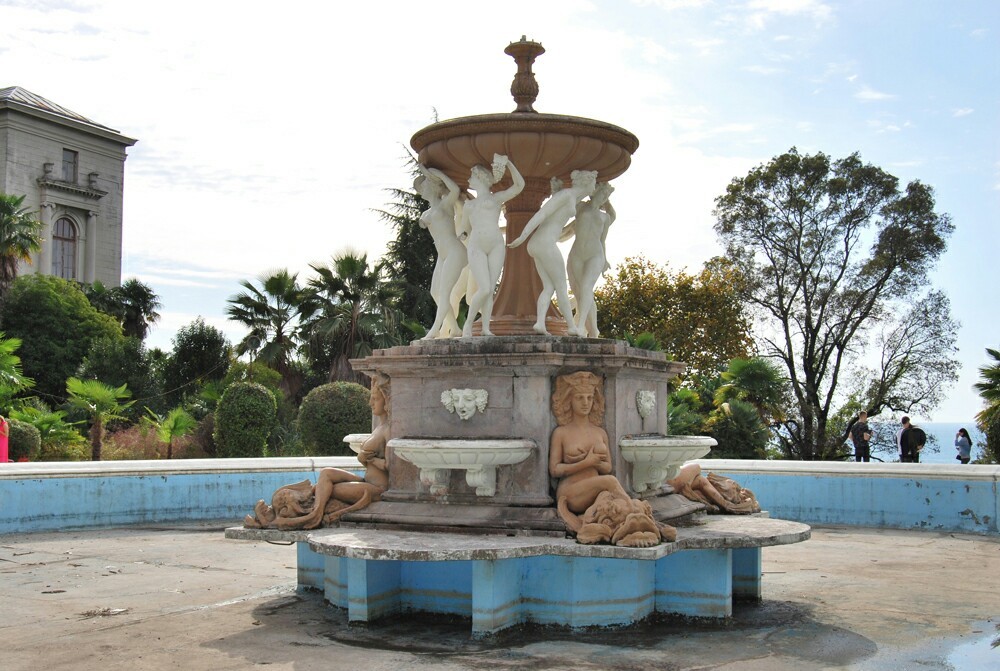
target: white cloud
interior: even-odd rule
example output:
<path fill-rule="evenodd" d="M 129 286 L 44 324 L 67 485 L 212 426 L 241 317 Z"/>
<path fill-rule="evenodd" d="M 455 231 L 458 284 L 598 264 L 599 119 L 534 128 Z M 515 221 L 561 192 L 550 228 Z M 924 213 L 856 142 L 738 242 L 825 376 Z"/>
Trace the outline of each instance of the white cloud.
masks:
<path fill-rule="evenodd" d="M 952 110 L 952 117 L 962 117 L 967 116 L 973 113 L 975 109 L 969 108 L 957 108 Z"/>
<path fill-rule="evenodd" d="M 833 11 L 830 6 L 818 0 L 752 0 L 745 6 L 751 11 L 750 19 L 756 27 L 763 28 L 770 16 L 776 15 L 796 17 L 800 16 L 810 18 L 819 24 L 829 21 L 833 16 Z"/>
<path fill-rule="evenodd" d="M 781 68 L 755 65 L 741 67 L 741 70 L 756 74 L 767 75 L 772 75 L 786 72 Z"/>
<path fill-rule="evenodd" d="M 710 0 L 632 0 L 632 4 L 640 7 L 653 6 L 669 11 L 702 7 L 709 4 Z"/>
<path fill-rule="evenodd" d="M 867 86 L 863 86 L 860 91 L 854 94 L 854 98 L 864 101 L 875 101 L 888 100 L 896 98 L 896 95 L 877 91 Z"/>

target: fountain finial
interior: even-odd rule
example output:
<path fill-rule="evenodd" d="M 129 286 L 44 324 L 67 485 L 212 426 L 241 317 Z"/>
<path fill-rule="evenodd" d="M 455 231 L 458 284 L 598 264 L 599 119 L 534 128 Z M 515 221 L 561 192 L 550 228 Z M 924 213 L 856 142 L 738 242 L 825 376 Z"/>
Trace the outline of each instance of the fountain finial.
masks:
<path fill-rule="evenodd" d="M 514 112 L 537 112 L 532 106 L 539 92 L 539 87 L 531 68 L 535 58 L 546 51 L 540 43 L 528 39 L 523 34 L 519 42 L 511 42 L 504 52 L 513 57 L 517 65 L 517 71 L 511 86 L 511 93 L 517 106 Z"/>

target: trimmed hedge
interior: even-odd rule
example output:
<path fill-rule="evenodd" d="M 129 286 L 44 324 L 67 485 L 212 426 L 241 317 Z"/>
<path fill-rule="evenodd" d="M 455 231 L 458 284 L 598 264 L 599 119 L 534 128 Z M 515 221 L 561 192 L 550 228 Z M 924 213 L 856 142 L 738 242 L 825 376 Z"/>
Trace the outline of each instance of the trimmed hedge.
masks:
<path fill-rule="evenodd" d="M 227 388 L 220 399 L 215 415 L 214 439 L 218 456 L 228 458 L 252 458 L 265 456 L 267 440 L 275 424 L 276 414 L 276 402 L 272 393 L 264 385 L 248 382 L 235 382 Z"/>
<path fill-rule="evenodd" d="M 334 382 L 317 387 L 310 391 L 302 401 L 297 421 L 302 442 L 307 454 L 317 456 L 350 456 L 354 454 L 342 440 L 346 435 L 354 433 L 366 433 L 371 431 L 371 410 L 369 406 L 369 390 L 362 385 L 348 382 Z"/>
<path fill-rule="evenodd" d="M 41 438 L 39 430 L 31 424 L 11 418 L 9 422 L 8 457 L 10 461 L 17 461 L 23 458 L 34 461 L 38 457 L 41 447 Z"/>

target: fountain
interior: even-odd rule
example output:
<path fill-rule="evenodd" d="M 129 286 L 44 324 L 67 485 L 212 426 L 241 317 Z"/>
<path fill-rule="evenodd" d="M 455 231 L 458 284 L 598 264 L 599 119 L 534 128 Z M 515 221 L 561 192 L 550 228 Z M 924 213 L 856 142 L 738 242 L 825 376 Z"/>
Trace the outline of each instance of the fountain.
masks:
<path fill-rule="evenodd" d="M 616 340 L 574 336 L 577 326 L 562 299 L 563 315 L 549 301 L 550 289 L 565 296 L 566 275 L 536 240 L 547 234 L 552 248 L 564 225 L 589 202 L 592 211 L 612 212 L 604 184 L 625 172 L 639 143 L 633 134 L 605 122 L 534 111 L 538 88 L 531 67 L 543 46 L 523 38 L 505 49 L 518 65 L 512 87 L 516 110 L 442 121 L 418 131 L 411 140 L 426 179 L 439 181 L 446 229 L 448 208 L 472 183 L 479 209 L 471 236 L 482 233 L 483 207 L 496 214 L 505 201 L 507 255 L 492 309 L 484 308 L 471 337 L 436 337 L 378 351 L 351 364 L 373 378 L 372 408 L 378 422 L 374 434 L 345 437 L 367 468 L 366 477 L 326 468 L 313 489 L 301 483 L 276 493 L 271 505 L 260 502 L 244 528 L 226 530 L 229 538 L 297 541 L 301 587 L 322 589 L 328 602 L 348 608 L 350 620 L 370 621 L 390 613 L 419 610 L 472 616 L 474 635 L 486 635 L 524 621 L 584 626 L 632 623 L 656 611 L 722 618 L 731 613 L 733 595 L 760 598 L 760 547 L 806 539 L 806 525 L 760 518 L 704 518 L 705 509 L 759 510 L 751 494 L 734 485 L 708 480 L 681 463 L 706 455 L 715 441 L 701 437 L 668 436 L 665 408 L 669 382 L 685 365 Z M 469 237 L 469 264 L 476 264 Z M 326 521 L 328 528 L 305 531 Z"/>

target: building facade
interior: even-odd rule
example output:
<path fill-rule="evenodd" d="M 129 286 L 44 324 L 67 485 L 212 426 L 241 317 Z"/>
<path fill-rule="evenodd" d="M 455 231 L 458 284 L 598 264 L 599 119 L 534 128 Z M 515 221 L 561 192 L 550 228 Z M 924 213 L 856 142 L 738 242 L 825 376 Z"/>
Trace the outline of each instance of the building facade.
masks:
<path fill-rule="evenodd" d="M 121 280 L 124 167 L 126 152 L 137 141 L 19 87 L 0 88 L 0 193 L 25 197 L 24 206 L 43 223 L 43 244 L 30 265 L 19 266 L 19 273 L 40 272 L 86 283 L 98 281 L 109 287 L 119 286 Z"/>

